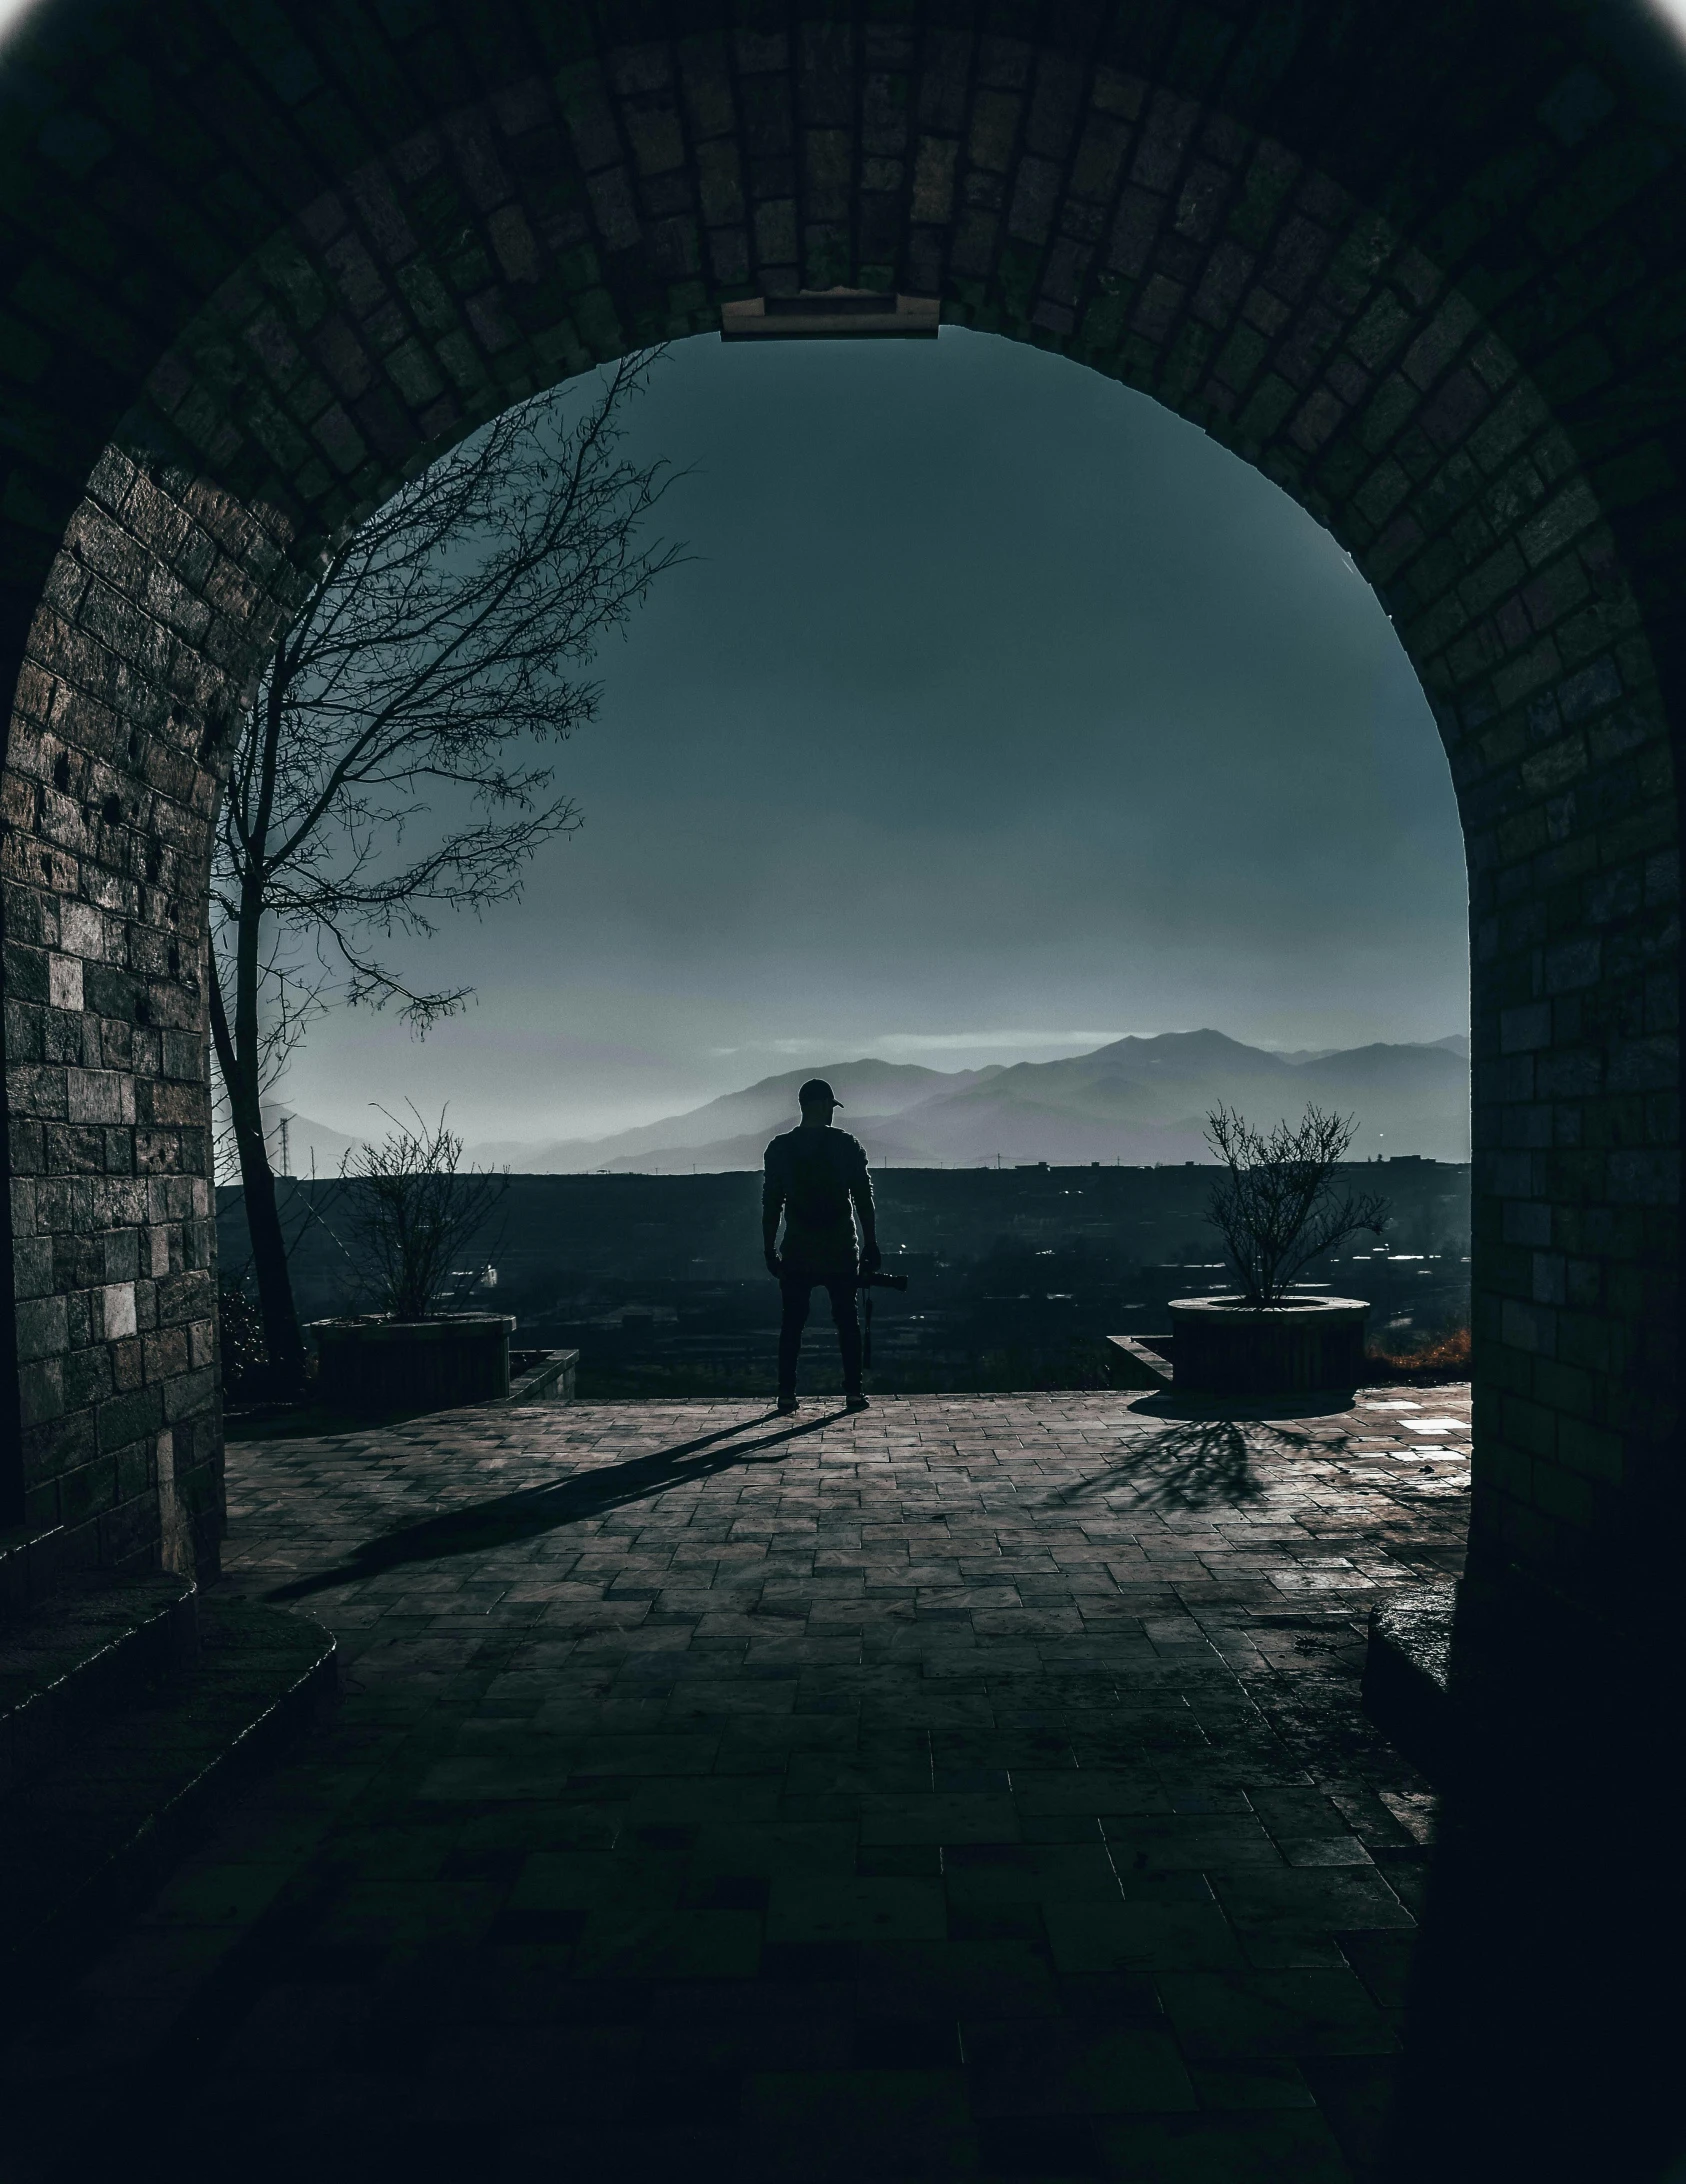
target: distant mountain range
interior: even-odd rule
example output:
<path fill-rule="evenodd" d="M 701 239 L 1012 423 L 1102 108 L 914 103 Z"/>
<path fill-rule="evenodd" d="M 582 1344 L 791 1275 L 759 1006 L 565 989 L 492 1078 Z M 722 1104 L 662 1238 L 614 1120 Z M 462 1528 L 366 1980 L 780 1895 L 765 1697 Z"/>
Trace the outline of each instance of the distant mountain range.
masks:
<path fill-rule="evenodd" d="M 861 1139 L 876 1164 L 947 1166 L 1029 1162 L 1150 1164 L 1208 1160 L 1203 1118 L 1219 1101 L 1237 1108 L 1256 1126 L 1299 1115 L 1308 1101 L 1358 1117 L 1353 1158 L 1417 1154 L 1444 1160 L 1469 1158 L 1468 1043 L 1461 1035 L 1428 1044 L 1375 1044 L 1349 1050 L 1274 1053 L 1204 1030 L 1122 1039 L 1078 1058 L 951 1072 L 867 1059 L 770 1077 L 684 1114 L 603 1138 L 542 1144 L 488 1143 L 469 1149 L 477 1162 L 533 1173 L 610 1171 L 678 1173 L 759 1168 L 768 1137 L 798 1120 L 796 1089 L 809 1075 L 824 1074 L 845 1103 L 838 1122 Z M 301 1118 L 292 1125 L 295 1148 L 315 1129 Z"/>
<path fill-rule="evenodd" d="M 760 1166 L 768 1135 L 798 1118 L 796 1094 L 800 1085 L 818 1073 L 825 1076 L 847 1108 L 878 1121 L 891 1119 L 940 1095 L 960 1095 L 1001 1072 L 998 1064 L 981 1070 L 946 1073 L 919 1066 L 866 1060 L 787 1072 L 712 1101 L 685 1114 L 595 1140 L 569 1140 L 541 1146 L 496 1143 L 474 1148 L 481 1160 L 537 1173 L 594 1171 L 608 1167 L 654 1172 L 689 1172 L 692 1166 L 708 1169 Z M 755 1138 L 754 1160 L 716 1158 L 722 1147 Z"/>
<path fill-rule="evenodd" d="M 465 1157 L 480 1165 L 530 1173 L 594 1172 L 607 1166 L 644 1167 L 650 1172 L 690 1172 L 691 1167 L 760 1166 L 767 1135 L 797 1117 L 796 1090 L 816 1071 L 800 1070 L 773 1077 L 684 1114 L 603 1138 L 554 1141 L 487 1141 L 468 1146 Z M 830 1066 L 827 1079 L 850 1108 L 889 1118 L 939 1092 L 957 1093 L 998 1072 L 999 1066 L 948 1073 L 917 1066 L 865 1061 Z M 273 1164 L 281 1168 L 281 1117 L 288 1119 L 287 1146 L 291 1174 L 308 1177 L 313 1155 L 318 1176 L 338 1175 L 343 1155 L 363 1142 L 275 1103 L 266 1103 L 262 1111 Z M 753 1161 L 720 1162 L 708 1157 L 719 1143 L 741 1136 L 757 1138 Z"/>

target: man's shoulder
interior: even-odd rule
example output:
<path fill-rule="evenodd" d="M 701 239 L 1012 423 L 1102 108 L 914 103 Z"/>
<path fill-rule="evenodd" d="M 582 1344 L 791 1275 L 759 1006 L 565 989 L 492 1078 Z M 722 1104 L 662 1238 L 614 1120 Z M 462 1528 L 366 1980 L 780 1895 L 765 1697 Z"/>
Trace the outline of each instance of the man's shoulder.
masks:
<path fill-rule="evenodd" d="M 764 1157 L 766 1161 L 770 1162 L 788 1152 L 798 1134 L 798 1127 L 777 1135 L 768 1143 Z"/>
<path fill-rule="evenodd" d="M 848 1132 L 833 1127 L 831 1133 L 833 1139 L 837 1141 L 839 1150 L 851 1161 L 858 1160 L 864 1164 L 867 1157 L 863 1144 Z"/>

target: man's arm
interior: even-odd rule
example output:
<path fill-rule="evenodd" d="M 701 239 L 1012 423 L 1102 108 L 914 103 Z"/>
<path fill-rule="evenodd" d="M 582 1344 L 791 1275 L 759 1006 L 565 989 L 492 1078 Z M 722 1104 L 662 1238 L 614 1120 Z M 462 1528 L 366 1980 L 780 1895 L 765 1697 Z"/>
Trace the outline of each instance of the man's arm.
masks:
<path fill-rule="evenodd" d="M 862 1262 L 866 1272 L 876 1272 L 882 1263 L 881 1254 L 877 1241 L 875 1207 L 869 1169 L 864 1149 L 857 1144 L 858 1161 L 854 1164 L 849 1183 L 849 1190 L 860 1232 Z"/>
<path fill-rule="evenodd" d="M 776 1276 L 780 1274 L 781 1268 L 776 1246 L 778 1228 L 787 1193 L 786 1182 L 782 1172 L 782 1164 L 776 1160 L 775 1143 L 768 1146 L 765 1157 L 762 1199 L 762 1221 L 764 1258 L 769 1271 Z"/>

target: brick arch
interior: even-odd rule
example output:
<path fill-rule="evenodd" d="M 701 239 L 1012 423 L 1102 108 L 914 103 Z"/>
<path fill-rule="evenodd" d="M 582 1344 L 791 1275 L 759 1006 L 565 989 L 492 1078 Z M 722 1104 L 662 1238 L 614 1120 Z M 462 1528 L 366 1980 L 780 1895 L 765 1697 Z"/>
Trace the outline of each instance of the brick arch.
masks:
<path fill-rule="evenodd" d="M 638 345 L 716 328 L 724 301 L 842 284 L 940 297 L 945 319 L 1038 343 L 1153 394 L 1265 471 L 1333 530 L 1380 592 L 1436 710 L 1458 790 L 1471 872 L 1476 1126 L 1477 1550 L 1581 1595 L 1664 1531 L 1678 1491 L 1671 1328 L 1679 1257 L 1675 893 L 1681 642 L 1670 612 L 1682 550 L 1681 68 L 1636 6 L 1576 16 L 1482 1 L 1401 42 L 1389 12 L 1085 5 L 719 10 L 699 4 L 468 8 L 431 0 L 377 15 L 286 0 L 135 10 L 44 0 L 0 62 L 32 94 L 27 151 L 7 181 L 13 435 L 1 519 L 0 630 L 18 668 L 6 756 L 5 1061 L 21 1431 L 11 1475 L 16 1514 L 109 1561 L 215 1556 L 220 1488 L 202 984 L 209 823 L 239 701 L 304 569 L 402 478 L 509 401 Z"/>

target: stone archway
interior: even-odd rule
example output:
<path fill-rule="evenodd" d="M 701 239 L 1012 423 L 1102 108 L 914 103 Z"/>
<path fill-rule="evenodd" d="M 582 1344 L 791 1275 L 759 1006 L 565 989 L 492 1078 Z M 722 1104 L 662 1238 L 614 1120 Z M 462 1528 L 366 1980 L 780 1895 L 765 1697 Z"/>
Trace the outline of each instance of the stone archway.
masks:
<path fill-rule="evenodd" d="M 1588 13 L 1485 1 L 1438 18 L 1253 6 L 803 7 L 450 5 L 361 14 L 304 0 L 149 7 L 41 0 L 0 58 L 0 80 L 26 86 L 8 178 L 3 637 L 16 682 L 6 753 L 5 1076 L 21 1430 L 6 1480 L 13 1515 L 108 1563 L 216 1553 L 220 1488 L 202 987 L 208 825 L 240 695 L 304 568 L 406 475 L 511 400 L 637 345 L 716 327 L 725 302 L 847 286 L 939 298 L 944 318 L 1046 345 L 1157 396 L 1265 471 L 1331 528 L 1381 594 L 1436 709 L 1458 789 L 1471 871 L 1476 1113 L 1477 1552 L 1588 1599 L 1658 1556 L 1678 1494 L 1672 1338 L 1679 1232 L 1674 872 L 1684 624 L 1678 614 L 1685 309 L 1674 264 L 1685 201 L 1686 67 L 1633 0 Z"/>

